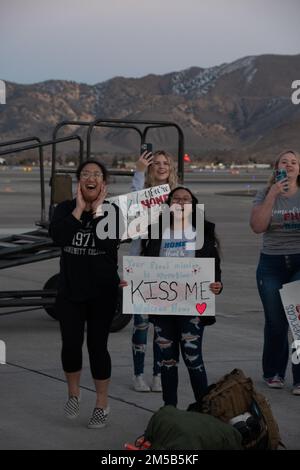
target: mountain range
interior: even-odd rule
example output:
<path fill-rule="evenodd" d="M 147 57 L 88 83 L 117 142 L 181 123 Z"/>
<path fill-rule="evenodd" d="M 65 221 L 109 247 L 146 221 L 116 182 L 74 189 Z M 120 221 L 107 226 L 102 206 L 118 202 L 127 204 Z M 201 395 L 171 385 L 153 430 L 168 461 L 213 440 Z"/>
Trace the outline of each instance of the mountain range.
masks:
<path fill-rule="evenodd" d="M 185 137 L 185 151 L 191 155 L 205 160 L 242 161 L 254 160 L 261 162 L 273 160 L 275 155 L 283 149 L 292 148 L 300 151 L 300 105 L 293 104 L 291 100 L 292 91 L 291 85 L 294 80 L 300 80 L 300 55 L 263 55 L 246 57 L 235 61 L 208 68 L 195 67 L 162 75 L 151 74 L 141 78 L 116 77 L 94 85 L 89 85 L 72 81 L 52 80 L 28 85 L 6 82 L 6 104 L 0 106 L 0 142 L 35 135 L 45 140 L 50 139 L 55 125 L 62 120 L 72 120 L 91 121 L 96 118 L 143 119 L 174 121 L 182 127 Z M 95 152 L 117 155 L 138 153 L 139 142 L 135 133 L 127 130 L 105 129 L 94 132 L 93 148 Z M 154 148 L 164 148 L 175 153 L 177 146 L 174 130 L 161 130 L 150 133 Z M 65 129 L 65 135 L 77 131 L 76 127 Z"/>

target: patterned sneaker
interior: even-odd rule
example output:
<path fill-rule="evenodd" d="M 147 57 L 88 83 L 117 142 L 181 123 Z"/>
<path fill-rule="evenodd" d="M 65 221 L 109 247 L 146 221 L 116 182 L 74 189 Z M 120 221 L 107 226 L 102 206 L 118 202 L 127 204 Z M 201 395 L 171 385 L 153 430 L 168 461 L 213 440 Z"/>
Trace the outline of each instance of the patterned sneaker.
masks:
<path fill-rule="evenodd" d="M 280 389 L 282 389 L 284 386 L 284 380 L 280 377 L 277 375 L 271 378 L 265 379 L 264 379 L 269 388 Z"/>
<path fill-rule="evenodd" d="M 70 396 L 64 408 L 65 416 L 69 419 L 73 419 L 77 418 L 79 414 L 79 410 L 80 396 L 79 397 L 75 396 Z"/>
<path fill-rule="evenodd" d="M 133 377 L 133 387 L 135 391 L 140 392 L 150 392 L 150 388 L 144 380 L 143 375 L 141 374 Z"/>
<path fill-rule="evenodd" d="M 300 384 L 295 386 L 294 387 L 292 391 L 292 394 L 295 395 L 300 395 Z"/>
<path fill-rule="evenodd" d="M 99 429 L 105 427 L 107 424 L 107 418 L 110 410 L 108 406 L 106 409 L 100 408 L 94 408 L 93 413 L 88 425 L 88 428 L 93 429 Z"/>
<path fill-rule="evenodd" d="M 160 374 L 153 376 L 153 380 L 151 386 L 151 391 L 154 392 L 162 392 L 161 378 Z"/>

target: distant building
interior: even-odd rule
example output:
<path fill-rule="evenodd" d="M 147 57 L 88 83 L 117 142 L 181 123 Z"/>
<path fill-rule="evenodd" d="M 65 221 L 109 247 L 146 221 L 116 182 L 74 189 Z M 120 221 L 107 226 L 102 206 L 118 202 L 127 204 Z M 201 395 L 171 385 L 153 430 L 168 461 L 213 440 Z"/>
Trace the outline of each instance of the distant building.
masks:
<path fill-rule="evenodd" d="M 232 163 L 230 166 L 230 168 L 249 169 L 255 169 L 253 168 L 262 169 L 267 169 L 271 167 L 271 165 L 269 164 L 260 164 L 254 163 L 242 164 L 238 164 Z"/>
<path fill-rule="evenodd" d="M 256 168 L 260 168 L 263 169 L 267 168 L 271 168 L 271 164 L 255 164 Z"/>

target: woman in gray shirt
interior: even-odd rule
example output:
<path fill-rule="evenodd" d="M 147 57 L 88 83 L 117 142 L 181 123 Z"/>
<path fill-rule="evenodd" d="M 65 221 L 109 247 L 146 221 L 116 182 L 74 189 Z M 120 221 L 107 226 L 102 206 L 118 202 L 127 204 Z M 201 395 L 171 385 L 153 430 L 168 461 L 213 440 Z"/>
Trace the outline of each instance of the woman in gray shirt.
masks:
<path fill-rule="evenodd" d="M 275 170 L 286 170 L 287 178 L 277 181 L 273 175 L 268 186 L 257 193 L 251 215 L 250 226 L 255 233 L 263 233 L 263 245 L 257 270 L 257 283 L 265 314 L 264 343 L 262 363 L 264 379 L 270 388 L 283 388 L 285 375 L 289 356 L 288 329 L 288 324 L 281 300 L 279 291 L 283 284 L 300 280 L 300 157 L 296 152 L 289 150 L 280 154 L 275 163 Z M 294 386 L 293 395 L 300 395 L 300 364 L 292 364 L 292 369 Z"/>

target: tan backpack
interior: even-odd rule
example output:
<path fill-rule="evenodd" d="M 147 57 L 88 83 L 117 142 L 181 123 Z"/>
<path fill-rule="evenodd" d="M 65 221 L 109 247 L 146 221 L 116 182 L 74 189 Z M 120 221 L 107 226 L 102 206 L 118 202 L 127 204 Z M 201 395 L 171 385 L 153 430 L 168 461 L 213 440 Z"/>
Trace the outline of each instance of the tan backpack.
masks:
<path fill-rule="evenodd" d="M 245 376 L 241 369 L 235 369 L 220 379 L 215 385 L 211 386 L 209 392 L 203 396 L 201 404 L 201 412 L 210 414 L 218 418 L 222 421 L 233 425 L 243 434 L 243 445 L 245 449 L 269 449 L 275 450 L 282 444 L 279 432 L 279 427 L 274 417 L 269 403 L 264 396 L 256 391 L 250 378 Z M 242 421 L 249 416 L 250 419 Z"/>

